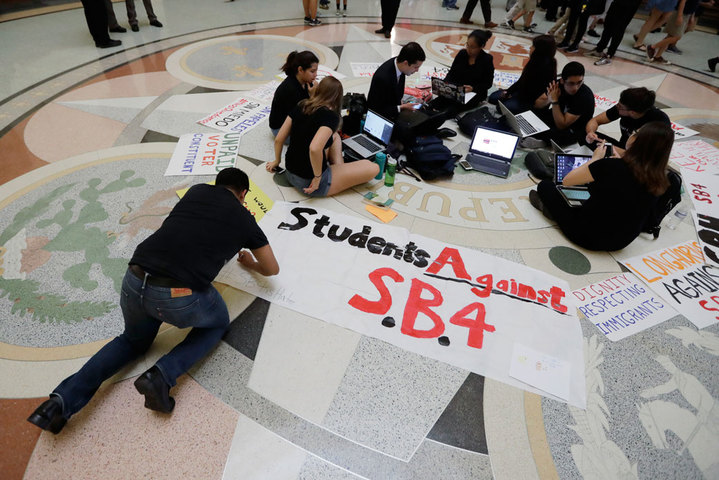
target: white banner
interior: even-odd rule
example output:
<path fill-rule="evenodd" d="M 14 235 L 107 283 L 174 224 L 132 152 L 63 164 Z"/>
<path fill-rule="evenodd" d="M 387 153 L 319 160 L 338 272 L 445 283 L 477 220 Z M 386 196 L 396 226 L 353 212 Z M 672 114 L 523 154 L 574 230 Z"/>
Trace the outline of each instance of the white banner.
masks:
<path fill-rule="evenodd" d="M 444 66 L 436 64 L 437 65 L 427 65 L 423 64 L 420 68 L 418 76 L 421 83 L 431 83 L 431 78 L 436 78 L 445 79 L 447 74 L 449 71 L 449 67 Z"/>
<path fill-rule="evenodd" d="M 682 168 L 681 172 L 684 183 L 684 188 L 691 198 L 695 208 L 696 214 L 694 218 L 697 233 L 706 261 L 719 267 L 719 180 L 718 169 L 710 167 L 704 172 L 700 172 L 687 168 Z"/>
<path fill-rule="evenodd" d="M 381 64 L 379 63 L 365 63 L 351 62 L 350 64 L 352 71 L 354 77 L 364 77 L 371 78 L 375 72 Z"/>
<path fill-rule="evenodd" d="M 509 87 L 518 80 L 520 76 L 520 72 L 510 72 L 495 70 L 494 75 L 493 83 L 499 88 L 505 89 Z"/>
<path fill-rule="evenodd" d="M 272 80 L 266 84 L 259 87 L 253 90 L 246 92 L 246 95 L 266 104 L 271 104 L 274 97 L 275 92 L 277 88 L 281 82 L 276 80 Z"/>
<path fill-rule="evenodd" d="M 711 166 L 719 168 L 719 149 L 702 140 L 692 140 L 688 141 L 674 142 L 670 156 L 670 163 L 678 169 L 690 169 L 699 172 L 705 171 Z"/>
<path fill-rule="evenodd" d="M 194 133 L 192 134 L 185 134 L 180 137 L 166 170 L 165 176 L 186 175 L 215 175 L 222 169 L 235 166 L 239 147 L 239 133 Z"/>
<path fill-rule="evenodd" d="M 583 409 L 586 404 L 584 365 L 581 329 L 565 281 L 540 271 L 467 248 L 458 247 L 410 233 L 404 229 L 293 203 L 277 202 L 260 223 L 278 259 L 281 271 L 277 276 L 266 278 L 244 269 L 235 262 L 229 262 L 215 280 L 230 285 L 302 313 L 383 340 L 400 347 L 498 380 L 520 388 L 566 401 Z M 569 385 L 567 399 L 564 388 L 554 392 L 544 392 L 509 376 L 512 353 L 517 342 L 568 365 L 567 373 L 558 384 Z"/>
<path fill-rule="evenodd" d="M 594 95 L 595 101 L 595 114 L 600 111 L 605 111 L 616 105 L 618 102 L 618 100 L 595 93 Z"/>
<path fill-rule="evenodd" d="M 693 323 L 700 329 L 719 322 L 719 268 L 705 264 L 700 244 L 696 241 L 689 242 L 627 259 L 622 261 L 625 266 L 636 274 L 671 306 Z"/>
<path fill-rule="evenodd" d="M 630 273 L 622 273 L 604 281 L 592 284 L 572 292 L 580 312 L 588 321 L 592 323 L 611 341 L 617 341 L 656 325 L 676 315 L 676 311 L 667 305 L 650 290 L 634 275 Z"/>
<path fill-rule="evenodd" d="M 233 133 L 243 133 L 250 130 L 269 117 L 271 106 L 243 97 L 241 97 L 230 104 L 202 119 L 197 122 L 201 124 L 224 132 Z"/>
<path fill-rule="evenodd" d="M 671 127 L 675 134 L 675 140 L 686 138 L 693 136 L 699 133 L 699 132 L 689 128 L 681 125 L 675 122 L 671 122 Z"/>

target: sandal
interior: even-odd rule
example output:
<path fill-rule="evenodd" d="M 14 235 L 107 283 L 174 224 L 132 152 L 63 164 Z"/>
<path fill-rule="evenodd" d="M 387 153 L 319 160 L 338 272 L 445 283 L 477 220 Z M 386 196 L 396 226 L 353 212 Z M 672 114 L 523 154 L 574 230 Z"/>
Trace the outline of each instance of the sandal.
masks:
<path fill-rule="evenodd" d="M 646 52 L 646 46 L 643 44 L 640 45 L 631 47 L 634 49 L 637 50 L 644 52 Z"/>

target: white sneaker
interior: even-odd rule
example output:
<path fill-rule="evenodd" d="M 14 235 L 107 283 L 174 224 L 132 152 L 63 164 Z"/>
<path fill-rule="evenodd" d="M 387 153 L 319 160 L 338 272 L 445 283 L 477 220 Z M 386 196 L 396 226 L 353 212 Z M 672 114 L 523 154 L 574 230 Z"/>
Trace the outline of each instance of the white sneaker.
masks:
<path fill-rule="evenodd" d="M 612 57 L 607 56 L 603 56 L 602 58 L 594 62 L 594 65 L 598 66 L 607 65 L 612 63 L 611 58 Z"/>

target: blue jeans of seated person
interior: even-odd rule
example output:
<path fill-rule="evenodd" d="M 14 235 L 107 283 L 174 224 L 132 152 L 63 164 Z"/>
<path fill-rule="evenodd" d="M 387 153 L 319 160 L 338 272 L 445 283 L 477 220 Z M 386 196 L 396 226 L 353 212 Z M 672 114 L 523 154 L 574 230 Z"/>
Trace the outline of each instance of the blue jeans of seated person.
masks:
<path fill-rule="evenodd" d="M 500 89 L 490 94 L 487 100 L 490 104 L 497 105 L 499 100 L 501 100 L 505 107 L 511 112 L 515 114 L 518 114 L 531 109 L 531 105 L 528 104 L 522 101 L 516 96 L 514 96 L 503 99 L 500 98 L 502 94 L 505 90 Z M 498 111 L 499 114 L 499 108 Z"/>
<path fill-rule="evenodd" d="M 50 395 L 62 398 L 63 416 L 69 418 L 85 406 L 103 382 L 112 376 L 128 363 L 134 360 L 147 351 L 155 338 L 162 321 L 180 328 L 193 327 L 186 338 L 156 363 L 166 383 L 171 386 L 176 385 L 176 379 L 210 351 L 221 339 L 229 324 L 229 314 L 224 301 L 213 286 L 201 291 L 192 290 L 190 295 L 172 298 L 171 288 L 149 285 L 128 270 L 123 280 L 120 302 L 125 324 L 125 330 L 95 354 L 78 372 L 64 380 Z"/>

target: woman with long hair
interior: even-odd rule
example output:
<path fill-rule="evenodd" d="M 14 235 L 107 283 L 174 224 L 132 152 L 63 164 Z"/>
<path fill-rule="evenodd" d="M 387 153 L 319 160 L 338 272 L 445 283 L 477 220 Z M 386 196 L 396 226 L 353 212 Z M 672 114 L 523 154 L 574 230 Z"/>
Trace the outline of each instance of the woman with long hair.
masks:
<path fill-rule="evenodd" d="M 269 118 L 269 125 L 275 137 L 288 114 L 301 100 L 308 99 L 317 75 L 319 60 L 312 51 L 293 52 L 288 55 L 285 64 L 280 68 L 287 76 L 277 88 L 274 95 Z"/>
<path fill-rule="evenodd" d="M 612 251 L 624 248 L 640 234 L 660 195 L 664 193 L 670 185 L 667 175 L 667 166 L 675 135 L 670 126 L 662 122 L 652 122 L 646 124 L 630 137 L 623 155 L 605 158 L 606 149 L 603 143 L 595 150 L 591 160 L 573 170 L 564 178 L 563 185 L 574 186 L 587 184 L 590 196 L 580 207 L 570 207 L 558 191 L 552 180 L 543 180 L 535 191 L 529 193 L 530 203 L 547 217 L 555 221 L 569 240 L 586 249 Z"/>
<path fill-rule="evenodd" d="M 497 90 L 490 95 L 488 101 L 496 105 L 499 100 L 513 113 L 520 113 L 534 107 L 536 101 L 545 94 L 548 86 L 551 82 L 556 80 L 557 72 L 557 63 L 555 58 L 556 44 L 554 37 L 550 35 L 539 35 L 533 39 L 528 62 L 524 67 L 520 78 L 506 90 Z"/>
<path fill-rule="evenodd" d="M 340 112 L 343 95 L 342 84 L 335 77 L 325 77 L 313 91 L 309 99 L 301 101 L 289 114 L 279 130 L 274 142 L 275 160 L 266 164 L 267 171 L 272 172 L 280 165 L 283 146 L 288 135 L 290 139 L 285 158 L 286 173 L 289 183 L 299 190 L 311 196 L 330 196 L 370 180 L 379 173 L 378 165 L 368 160 L 360 160 L 345 164 L 342 155 L 342 142 L 337 131 L 340 124 Z"/>

